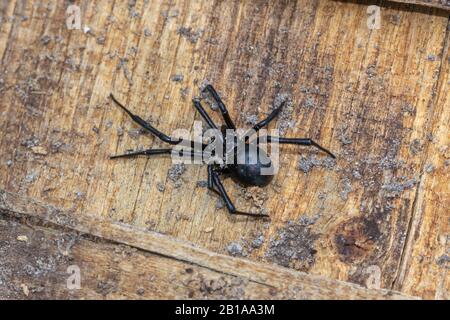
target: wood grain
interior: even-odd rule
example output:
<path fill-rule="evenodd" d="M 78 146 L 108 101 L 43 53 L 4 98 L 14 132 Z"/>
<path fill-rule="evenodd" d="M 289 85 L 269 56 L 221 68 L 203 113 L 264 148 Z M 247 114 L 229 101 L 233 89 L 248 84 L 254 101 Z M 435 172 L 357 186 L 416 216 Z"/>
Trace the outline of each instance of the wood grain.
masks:
<path fill-rule="evenodd" d="M 60 208 L 76 217 L 94 215 L 99 221 L 110 220 L 168 235 L 218 253 L 232 253 L 245 256 L 250 260 L 271 262 L 316 275 L 366 285 L 374 273 L 380 275 L 379 286 L 426 298 L 448 298 L 447 244 L 448 231 L 448 128 L 444 122 L 448 117 L 448 14 L 438 9 L 383 2 L 381 30 L 367 28 L 367 6 L 373 2 L 303 1 L 139 1 L 134 2 L 80 1 L 83 30 L 68 30 L 65 23 L 66 3 L 59 1 L 17 1 L 3 1 L 0 7 L 1 100 L 0 105 L 0 188 Z M 239 208 L 244 210 L 260 204 L 270 212 L 271 222 L 231 216 L 223 209 L 217 209 L 217 197 L 196 184 L 207 177 L 205 167 L 189 165 L 179 181 L 168 179 L 171 159 L 162 158 L 109 161 L 108 155 L 143 146 L 157 148 L 164 144 L 147 134 L 143 134 L 107 97 L 111 91 L 134 111 L 168 134 L 179 128 L 192 129 L 194 121 L 199 119 L 190 102 L 206 78 L 218 88 L 238 126 L 247 127 L 252 115 L 262 119 L 280 93 L 289 96 L 293 106 L 275 126 L 285 128 L 287 137 L 311 137 L 338 155 L 337 164 L 329 163 L 323 155 L 307 149 L 282 147 L 281 172 L 265 191 L 244 192 L 228 179 L 226 186 Z M 175 74 L 183 75 L 183 81 L 171 81 Z M 215 121 L 221 118 L 211 110 Z M 295 247 L 289 241 L 289 237 L 295 238 Z M 435 169 L 428 171 L 430 161 Z"/>
<path fill-rule="evenodd" d="M 412 4 L 416 5 L 433 7 L 442 9 L 446 10 L 450 10 L 450 2 L 447 0 L 393 0 L 391 1 L 402 3 Z"/>
<path fill-rule="evenodd" d="M 394 288 L 408 292 L 412 294 L 420 292 L 422 296 L 439 299 L 449 299 L 450 278 L 448 273 L 449 251 L 449 221 L 450 195 L 449 184 L 450 178 L 449 174 L 450 156 L 449 150 L 450 114 L 449 110 L 450 102 L 450 95 L 444 92 L 448 89 L 450 70 L 450 60 L 447 58 L 443 63 L 438 84 L 439 89 L 435 97 L 436 101 L 430 137 L 432 142 L 427 146 L 426 151 L 427 156 L 424 160 L 423 165 L 424 170 L 420 178 L 416 199 L 413 208 L 413 214 L 409 223 L 410 227 L 397 282 L 395 283 Z M 448 56 L 449 43 L 447 40 L 443 56 Z"/>
<path fill-rule="evenodd" d="M 211 252 L 161 234 L 107 221 L 84 215 L 78 218 L 51 206 L 41 204 L 31 199 L 0 191 L 0 251 L 5 258 L 0 264 L 2 287 L 0 298 L 111 298 L 134 298 L 185 299 L 189 298 L 272 299 L 409 299 L 413 298 L 393 291 L 367 289 L 354 284 L 346 283 L 270 265 L 252 262 Z M 84 283 L 79 290 L 70 290 L 67 285 L 68 266 L 78 266 Z M 38 294 L 30 296 L 30 291 Z"/>

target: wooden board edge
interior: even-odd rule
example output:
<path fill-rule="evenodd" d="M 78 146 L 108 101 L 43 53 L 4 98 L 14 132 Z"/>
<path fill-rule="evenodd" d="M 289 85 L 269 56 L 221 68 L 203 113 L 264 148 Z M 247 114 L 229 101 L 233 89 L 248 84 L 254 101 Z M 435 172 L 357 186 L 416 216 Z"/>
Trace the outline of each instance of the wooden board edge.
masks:
<path fill-rule="evenodd" d="M 428 7 L 440 9 L 448 11 L 450 11 L 450 4 L 448 5 L 443 4 L 435 2 L 431 2 L 422 0 L 390 0 L 387 2 L 394 2 L 408 4 L 412 4 L 412 5 Z"/>
<path fill-rule="evenodd" d="M 271 285 L 277 288 L 288 290 L 295 285 L 299 285 L 306 291 L 314 292 L 314 296 L 326 299 L 419 299 L 395 291 L 382 289 L 368 289 L 355 284 L 330 279 L 320 276 L 308 274 L 273 265 L 251 261 L 212 252 L 195 246 L 189 243 L 175 239 L 169 236 L 110 221 L 102 221 L 86 215 L 80 216 L 74 216 L 67 212 L 22 196 L 2 190 L 0 190 L 0 211 L 7 214 L 26 219 L 36 219 L 45 224 L 51 224 L 56 227 L 69 229 L 113 242 L 127 245 L 145 251 L 203 267 L 226 274 L 246 278 L 251 281 L 258 283 Z"/>

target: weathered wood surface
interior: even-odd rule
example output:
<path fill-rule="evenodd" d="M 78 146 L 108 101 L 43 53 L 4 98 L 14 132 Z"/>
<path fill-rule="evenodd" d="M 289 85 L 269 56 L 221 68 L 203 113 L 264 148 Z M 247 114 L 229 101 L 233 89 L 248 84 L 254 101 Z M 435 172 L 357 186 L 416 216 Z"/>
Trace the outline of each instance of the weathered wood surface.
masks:
<path fill-rule="evenodd" d="M 393 0 L 391 1 L 402 3 L 412 4 L 416 5 L 433 7 L 442 9 L 446 10 L 450 10 L 450 1 L 448 0 Z"/>
<path fill-rule="evenodd" d="M 450 60 L 448 55 L 449 43 L 447 42 L 443 54 L 447 58 L 442 64 L 437 92 L 435 97 L 436 101 L 430 132 L 430 137 L 433 143 L 428 144 L 425 149 L 426 157 L 423 161 L 425 171 L 421 174 L 416 194 L 415 201 L 409 223 L 408 236 L 405 245 L 402 262 L 399 269 L 398 278 L 393 288 L 414 294 L 448 300 L 450 283 L 448 274 L 449 262 L 449 252 L 450 192 L 449 187 L 450 175 L 449 171 L 450 159 L 449 141 L 450 127 L 450 96 L 448 92 L 450 81 Z"/>
<path fill-rule="evenodd" d="M 448 16 L 443 10 L 390 3 L 382 8 L 381 30 L 370 30 L 367 26 L 367 2 L 307 1 L 160 1 L 114 2 L 106 1 L 80 1 L 84 30 L 68 30 L 65 23 L 65 3 L 60 1 L 3 1 L 0 10 L 1 98 L 0 188 L 53 205 L 80 217 L 91 215 L 166 234 L 219 253 L 231 252 L 254 260 L 273 262 L 313 274 L 364 284 L 379 273 L 381 287 L 427 298 L 448 298 L 448 210 L 450 206 L 448 180 L 449 144 Z M 198 94 L 200 83 L 207 78 L 220 90 L 238 126 L 243 127 L 255 115 L 262 119 L 278 94 L 288 94 L 293 104 L 277 126 L 286 128 L 286 136 L 310 136 L 339 155 L 336 165 L 311 150 L 283 146 L 280 173 L 259 199 L 254 193 L 245 193 L 228 180 L 226 185 L 239 208 L 248 209 L 252 205 L 267 208 L 273 220 L 269 223 L 246 218 L 229 216 L 224 209 L 216 209 L 217 198 L 198 185 L 207 176 L 205 167 L 191 166 L 175 182 L 167 177 L 172 161 L 163 158 L 110 161 L 107 155 L 143 146 L 156 148 L 164 145 L 138 128 L 106 98 L 111 90 L 133 110 L 168 134 L 178 128 L 190 128 L 198 117 L 189 100 Z M 175 74 L 183 74 L 183 81 L 171 81 Z"/>
<path fill-rule="evenodd" d="M 0 263 L 0 298 L 115 298 L 174 298 L 178 299 L 195 298 L 270 299 L 408 299 L 413 298 L 394 291 L 368 289 L 354 284 L 346 283 L 271 265 L 252 262 L 211 252 L 161 234 L 84 215 L 77 217 L 52 207 L 18 195 L 0 191 L 0 251 L 4 257 Z M 74 290 L 67 286 L 69 266 L 76 266 L 80 271 L 80 289 Z"/>

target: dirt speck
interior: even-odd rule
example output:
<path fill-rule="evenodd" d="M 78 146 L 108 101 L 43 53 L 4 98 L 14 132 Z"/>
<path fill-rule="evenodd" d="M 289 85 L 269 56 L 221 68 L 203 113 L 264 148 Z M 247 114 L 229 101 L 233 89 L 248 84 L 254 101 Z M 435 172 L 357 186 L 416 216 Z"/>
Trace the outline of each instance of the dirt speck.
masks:
<path fill-rule="evenodd" d="M 214 229 L 214 227 L 209 227 L 205 229 L 202 231 L 206 233 L 211 233 Z"/>
<path fill-rule="evenodd" d="M 243 256 L 243 248 L 241 244 L 235 242 L 231 242 L 227 247 L 227 251 L 230 255 L 235 256 Z"/>
<path fill-rule="evenodd" d="M 450 256 L 446 254 L 444 254 L 437 259 L 436 263 L 440 266 L 442 266 L 448 268 L 450 267 L 449 265 L 450 261 Z"/>
<path fill-rule="evenodd" d="M 387 183 L 382 186 L 382 188 L 385 192 L 387 197 L 398 197 L 401 193 L 410 188 L 414 187 L 417 182 L 416 178 L 408 179 L 404 177 L 399 180 L 400 181 L 395 181 Z"/>
<path fill-rule="evenodd" d="M 119 63 L 117 66 L 117 70 L 123 70 L 124 75 L 128 82 L 130 86 L 134 84 L 132 77 L 131 71 L 129 69 L 127 63 L 128 63 L 128 59 L 126 58 L 121 58 L 119 59 Z"/>
<path fill-rule="evenodd" d="M 189 88 L 187 87 L 183 88 L 180 88 L 180 94 L 182 98 L 182 99 L 186 99 L 188 96 L 189 92 Z"/>
<path fill-rule="evenodd" d="M 47 151 L 44 147 L 40 146 L 35 146 L 31 148 L 33 153 L 37 155 L 47 155 Z"/>
<path fill-rule="evenodd" d="M 85 192 L 80 191 L 76 191 L 75 194 L 76 199 L 83 199 L 85 196 L 86 195 Z"/>
<path fill-rule="evenodd" d="M 265 240 L 265 239 L 264 235 L 261 234 L 259 235 L 251 242 L 251 246 L 256 249 L 261 247 L 263 244 Z"/>
<path fill-rule="evenodd" d="M 267 214 L 267 210 L 264 206 L 269 197 L 266 190 L 262 188 L 256 187 L 246 187 L 238 186 L 239 192 L 238 197 L 243 200 L 242 202 L 247 204 L 247 202 L 251 204 L 250 212 L 253 212 L 263 214 Z"/>
<path fill-rule="evenodd" d="M 28 297 L 30 293 L 28 286 L 26 284 L 22 284 L 20 285 L 24 294 L 24 295 Z"/>
<path fill-rule="evenodd" d="M 425 168 L 425 172 L 428 173 L 432 173 L 434 170 L 435 169 L 433 164 L 431 163 L 430 163 L 426 165 Z"/>
<path fill-rule="evenodd" d="M 244 120 L 245 124 L 252 125 L 252 126 L 256 124 L 258 121 L 258 116 L 254 114 L 246 114 Z"/>
<path fill-rule="evenodd" d="M 104 45 L 106 40 L 105 36 L 103 35 L 101 35 L 97 37 L 96 40 L 97 44 L 102 45 Z"/>
<path fill-rule="evenodd" d="M 138 288 L 136 291 L 137 294 L 141 296 L 145 294 L 145 289 L 141 288 Z"/>
<path fill-rule="evenodd" d="M 344 145 L 348 145 L 352 143 L 352 140 L 347 127 L 344 127 L 339 129 L 339 139 L 343 146 Z"/>
<path fill-rule="evenodd" d="M 31 137 L 26 139 L 21 142 L 21 145 L 27 148 L 31 148 L 39 145 L 40 141 L 39 139 L 35 137 Z"/>
<path fill-rule="evenodd" d="M 171 80 L 175 82 L 182 82 L 184 80 L 184 76 L 181 74 L 175 74 L 171 76 Z"/>
<path fill-rule="evenodd" d="M 195 31 L 190 27 L 186 27 L 182 26 L 177 29 L 177 34 L 178 34 L 185 38 L 190 42 L 194 44 L 196 44 L 199 39 L 202 35 L 203 34 L 203 30 L 199 30 Z"/>
<path fill-rule="evenodd" d="M 18 237 L 17 235 L 17 240 L 21 242 L 28 242 L 28 237 L 25 235 L 19 235 Z"/>
<path fill-rule="evenodd" d="M 317 252 L 315 248 L 315 242 L 319 237 L 319 235 L 313 232 L 311 227 L 312 221 L 299 218 L 301 219 L 294 221 L 290 221 L 280 230 L 278 232 L 276 236 L 270 240 L 268 249 L 265 255 L 266 259 L 280 265 L 302 271 L 308 271 L 315 262 L 315 255 Z"/>
<path fill-rule="evenodd" d="M 204 188 L 206 188 L 208 184 L 207 181 L 203 180 L 199 180 L 201 181 L 197 181 L 197 187 Z"/>
<path fill-rule="evenodd" d="M 161 14 L 166 22 L 173 18 L 177 18 L 179 15 L 179 10 L 177 9 L 175 9 L 171 11 L 170 10 L 166 10 L 161 13 Z"/>
<path fill-rule="evenodd" d="M 165 191 L 165 187 L 164 183 L 160 182 L 159 181 L 156 185 L 158 191 L 161 192 L 161 193 Z"/>
<path fill-rule="evenodd" d="M 340 194 L 340 196 L 342 200 L 347 200 L 348 198 L 348 194 L 353 191 L 351 181 L 348 177 L 344 177 L 341 181 L 341 185 L 342 187 Z"/>
<path fill-rule="evenodd" d="M 371 66 L 370 64 L 366 70 L 366 73 L 368 77 L 369 80 L 372 80 L 375 76 L 376 78 L 377 74 L 376 65 L 371 64 Z"/>
<path fill-rule="evenodd" d="M 134 19 L 135 18 L 137 18 L 141 15 L 136 11 L 136 0 L 129 0 L 128 3 L 128 9 L 130 17 Z"/>
<path fill-rule="evenodd" d="M 411 143 L 409 147 L 410 151 L 413 155 L 417 155 L 418 154 L 422 151 L 423 151 L 423 146 L 422 142 L 418 139 L 414 139 Z"/>
<path fill-rule="evenodd" d="M 328 169 L 332 169 L 334 168 L 336 164 L 336 160 L 329 157 L 324 158 L 322 157 L 317 157 L 316 155 L 312 154 L 313 155 L 303 156 L 299 159 L 297 166 L 297 169 L 303 171 L 305 174 L 310 172 L 314 167 L 320 167 Z"/>
<path fill-rule="evenodd" d="M 149 28 L 145 27 L 147 28 L 144 28 L 144 35 L 145 37 L 149 37 L 153 35 L 152 34 Z"/>
<path fill-rule="evenodd" d="M 181 176 L 185 173 L 186 169 L 186 167 L 184 163 L 179 163 L 181 164 L 174 164 L 168 171 L 168 179 L 172 181 L 174 184 L 175 188 L 176 188 L 180 187 L 182 183 Z"/>
<path fill-rule="evenodd" d="M 106 279 L 98 282 L 96 290 L 97 293 L 103 295 L 101 296 L 106 296 L 111 293 L 115 292 L 117 289 L 117 283 L 111 279 Z"/>
<path fill-rule="evenodd" d="M 30 173 L 25 176 L 25 182 L 28 183 L 32 183 L 37 180 L 37 179 L 39 176 L 39 172 L 35 171 L 34 171 Z"/>
<path fill-rule="evenodd" d="M 406 102 L 402 108 L 401 111 L 406 115 L 414 115 L 415 109 L 415 107 L 410 103 Z"/>
<path fill-rule="evenodd" d="M 309 97 L 305 100 L 304 105 L 307 108 L 313 108 L 315 107 L 315 103 L 313 98 Z"/>
<path fill-rule="evenodd" d="M 51 147 L 51 151 L 52 153 L 56 153 L 63 149 L 70 149 L 70 146 L 66 145 L 63 141 L 59 141 L 59 140 L 57 141 L 53 141 L 50 146 Z M 63 148 L 66 147 L 68 148 Z"/>
<path fill-rule="evenodd" d="M 42 39 L 40 39 L 42 44 L 46 46 L 47 45 L 51 42 L 51 37 L 49 35 L 45 35 L 40 38 Z"/>

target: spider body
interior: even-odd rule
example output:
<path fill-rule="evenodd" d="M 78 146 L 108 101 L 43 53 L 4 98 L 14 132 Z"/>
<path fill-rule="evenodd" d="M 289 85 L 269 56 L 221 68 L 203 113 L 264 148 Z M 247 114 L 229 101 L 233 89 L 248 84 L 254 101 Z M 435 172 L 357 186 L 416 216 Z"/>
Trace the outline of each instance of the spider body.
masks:
<path fill-rule="evenodd" d="M 228 166 L 231 177 L 237 182 L 245 186 L 254 186 L 263 187 L 268 185 L 273 180 L 274 176 L 272 168 L 272 161 L 265 151 L 257 146 L 253 149 L 250 145 L 246 144 L 245 149 L 240 152 L 235 149 L 235 159 L 234 163 Z"/>
<path fill-rule="evenodd" d="M 244 212 L 237 210 L 228 195 L 219 176 L 229 176 L 237 182 L 245 186 L 254 186 L 263 187 L 268 185 L 274 177 L 273 163 L 264 149 L 260 148 L 259 140 L 255 143 L 248 143 L 248 136 L 245 134 L 245 140 L 240 140 L 241 145 L 233 146 L 225 155 L 221 164 L 207 161 L 208 177 L 207 185 L 209 189 L 219 195 L 223 199 L 228 211 L 232 214 L 260 217 L 267 217 L 267 214 Z M 194 150 L 194 141 L 174 139 L 166 135 L 138 116 L 132 113 L 111 94 L 112 100 L 130 116 L 139 125 L 163 141 L 173 145 L 184 144 L 188 143 L 189 150 L 159 149 L 151 149 L 119 155 L 111 156 L 111 159 L 130 157 L 141 155 L 151 156 L 161 154 L 168 154 L 195 157 L 193 156 L 201 156 L 203 160 L 206 155 L 212 156 L 206 152 L 207 145 L 203 144 L 201 152 Z M 230 116 L 226 107 L 215 90 L 211 85 L 207 85 L 204 90 L 210 94 L 216 102 L 224 120 L 225 124 L 221 126 L 219 138 L 223 144 L 223 150 L 227 150 L 227 130 L 237 130 Z M 273 141 L 282 144 L 289 144 L 313 146 L 323 151 L 335 159 L 332 153 L 309 138 L 286 138 L 266 136 L 265 139 L 268 143 Z M 273 110 L 268 117 L 251 127 L 256 132 L 267 125 L 278 116 L 285 102 Z M 219 129 L 198 100 L 194 99 L 193 104 L 204 120 L 211 129 Z M 232 161 L 227 161 L 230 154 L 234 156 Z M 233 135 L 235 141 L 241 139 Z"/>

